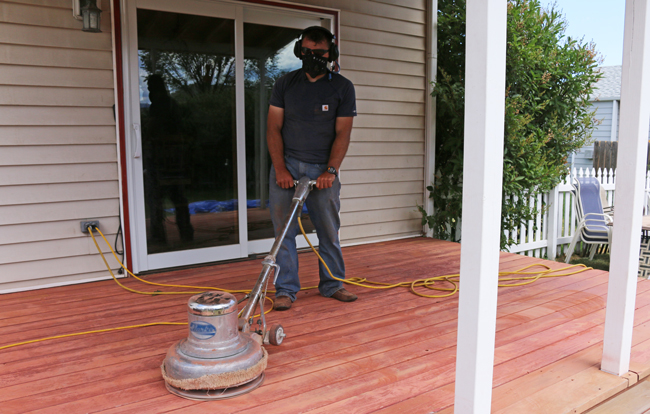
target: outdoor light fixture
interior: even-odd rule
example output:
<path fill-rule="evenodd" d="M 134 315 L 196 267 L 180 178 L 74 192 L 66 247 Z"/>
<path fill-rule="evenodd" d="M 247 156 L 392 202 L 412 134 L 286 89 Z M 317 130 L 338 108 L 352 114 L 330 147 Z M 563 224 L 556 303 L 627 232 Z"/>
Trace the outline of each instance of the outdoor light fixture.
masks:
<path fill-rule="evenodd" d="M 96 0 L 86 0 L 85 5 L 81 7 L 81 11 L 83 23 L 83 31 L 90 32 L 101 32 L 100 27 L 100 19 L 101 11 L 96 4 Z"/>
<path fill-rule="evenodd" d="M 88 32 L 101 32 L 100 28 L 101 20 L 100 18 L 101 14 L 101 10 L 97 5 L 97 0 L 72 0 L 73 12 L 73 16 L 77 19 L 83 21 L 83 25 L 82 30 Z"/>

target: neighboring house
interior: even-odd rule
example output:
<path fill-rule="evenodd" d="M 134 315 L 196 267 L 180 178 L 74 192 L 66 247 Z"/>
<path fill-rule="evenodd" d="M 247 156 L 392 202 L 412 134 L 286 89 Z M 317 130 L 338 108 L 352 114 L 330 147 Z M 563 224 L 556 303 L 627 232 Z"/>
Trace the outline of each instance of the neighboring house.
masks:
<path fill-rule="evenodd" d="M 82 32 L 82 23 L 73 17 L 70 0 L 15 0 L 0 2 L 0 293 L 110 278 L 90 237 L 80 231 L 80 221 L 96 220 L 112 244 L 122 222 L 126 260 L 137 272 L 242 258 L 268 251 L 272 242 L 264 200 L 268 163 L 265 146 L 265 117 L 270 86 L 280 71 L 293 69 L 300 62 L 291 56 L 294 40 L 303 27 L 316 24 L 331 28 L 338 36 L 343 74 L 356 84 L 358 113 L 347 158 L 342 167 L 341 242 L 346 245 L 417 236 L 423 231 L 415 206 L 424 202 L 430 159 L 431 116 L 425 115 L 431 74 L 426 62 L 435 10 L 427 10 L 425 0 L 376 1 L 310 0 L 293 3 L 260 0 L 236 1 L 101 0 L 101 33 Z M 175 104 L 156 111 L 148 82 L 154 73 L 166 73 L 166 88 Z M 170 67 L 190 55 L 203 63 L 193 67 Z M 181 199 L 191 202 L 188 228 Z M 207 86 L 217 92 L 203 93 L 198 86 Z"/>
<path fill-rule="evenodd" d="M 597 82 L 596 87 L 591 97 L 591 101 L 596 111 L 595 118 L 601 122 L 595 127 L 592 137 L 593 141 L 618 141 L 621 80 L 621 70 L 622 66 L 606 66 L 600 68 L 604 76 Z M 573 159 L 572 166 L 577 169 L 593 167 L 594 146 L 593 143 L 582 148 L 573 155 Z M 650 139 L 650 128 L 649 130 L 649 141 Z"/>

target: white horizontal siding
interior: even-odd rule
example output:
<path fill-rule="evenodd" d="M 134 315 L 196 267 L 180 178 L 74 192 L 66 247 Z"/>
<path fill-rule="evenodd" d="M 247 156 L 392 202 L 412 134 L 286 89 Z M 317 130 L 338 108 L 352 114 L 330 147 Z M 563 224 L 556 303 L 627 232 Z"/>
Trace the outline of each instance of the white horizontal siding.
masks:
<path fill-rule="evenodd" d="M 31 279 L 20 280 L 13 282 L 6 282 L 0 285 L 0 294 L 9 293 L 27 290 L 38 289 L 60 286 L 79 283 L 83 283 L 101 280 L 111 279 L 110 275 L 105 269 L 95 272 L 88 271 L 83 273 Z"/>
<path fill-rule="evenodd" d="M 117 217 L 119 213 L 118 205 L 117 201 L 103 200 L 94 200 L 45 203 L 21 205 L 0 206 L 0 226 L 30 223 L 47 223 L 55 221 L 77 221 L 107 217 Z M 74 231 L 78 231 L 80 224 L 70 226 Z M 108 228 L 107 231 L 116 230 Z M 0 230 L 5 230 L 1 226 Z"/>
<path fill-rule="evenodd" d="M 0 4 L 0 16 L 2 16 L 2 22 L 31 26 L 42 26 L 51 28 L 70 29 L 77 31 L 82 28 L 82 22 L 71 17 L 71 2 L 68 2 L 67 7 L 61 8 L 51 7 L 50 4 L 56 4 L 56 2 L 40 2 L 43 4 L 30 4 L 26 2 L 5 1 Z M 110 23 L 111 19 L 109 10 L 103 10 L 101 17 L 101 30 L 110 32 L 111 27 Z"/>
<path fill-rule="evenodd" d="M 372 0 L 378 3 L 383 3 L 401 6 L 418 10 L 425 10 L 425 0 Z"/>
<path fill-rule="evenodd" d="M 21 105 L 26 106 L 32 105 L 47 106 L 70 107 L 111 107 L 115 103 L 113 89 L 66 88 L 62 87 L 15 86 L 0 85 L 0 105 L 15 106 Z"/>
<path fill-rule="evenodd" d="M 19 4 L 34 5 L 42 6 L 48 8 L 71 9 L 70 1 L 66 0 L 4 0 L 7 2 Z M 99 5 L 102 2 L 98 2 Z M 107 9 L 104 6 L 103 9 Z"/>
<path fill-rule="evenodd" d="M 374 170 L 350 170 L 345 172 L 341 179 L 344 184 L 351 184 L 366 183 L 370 181 L 386 182 L 397 181 L 416 181 L 423 175 L 423 168 L 405 168 L 401 169 L 382 170 L 380 171 Z"/>
<path fill-rule="evenodd" d="M 97 50 L 103 50 L 110 51 L 112 47 L 110 28 L 101 33 L 80 33 L 81 23 L 79 22 L 79 29 L 74 29 L 28 25 L 0 22 L 0 43 L 5 44 L 36 46 L 45 46 L 61 48 Z"/>
<path fill-rule="evenodd" d="M 384 240 L 394 239 L 409 236 L 416 236 L 422 228 L 420 223 L 421 219 L 417 219 L 398 221 L 389 221 L 380 223 L 346 226 L 341 228 L 341 237 L 343 245 L 356 244 L 358 239 L 370 238 Z"/>
<path fill-rule="evenodd" d="M 80 22 L 72 18 L 69 0 L 12 0 L 0 3 L 0 157 L 0 292 L 108 277 L 89 237 L 81 234 L 79 220 L 99 219 L 104 232 L 114 238 L 119 222 L 117 152 L 112 106 L 114 102 L 109 2 L 103 3 L 102 34 L 82 33 Z M 420 218 L 414 206 L 423 202 L 425 69 L 425 0 L 301 0 L 303 4 L 341 9 L 340 29 L 343 75 L 355 82 L 359 116 L 355 119 L 351 146 L 342 167 L 342 240 L 345 245 L 415 236 L 421 233 Z"/>
<path fill-rule="evenodd" d="M 375 156 L 349 156 L 344 159 L 341 169 L 345 171 L 363 169 L 363 170 L 374 169 L 380 170 L 383 169 L 393 169 L 419 167 L 424 167 L 423 156 L 419 155 L 393 156 L 389 155 Z"/>
<path fill-rule="evenodd" d="M 0 262 L 4 264 L 29 262 L 50 259 L 67 258 L 71 257 L 71 253 L 75 253 L 80 256 L 97 255 L 97 249 L 90 237 L 84 235 L 79 237 L 73 238 L 32 242 L 28 243 L 11 244 L 3 246 L 0 250 Z M 100 247 L 107 257 L 112 255 L 111 251 L 102 238 L 100 238 Z M 116 234 L 105 234 L 108 240 L 113 241 Z"/>
<path fill-rule="evenodd" d="M 411 104 L 424 102 L 424 97 L 421 91 L 414 89 L 405 89 L 388 87 L 356 85 L 355 87 L 357 95 L 363 96 L 365 100 L 396 102 L 410 103 Z"/>
<path fill-rule="evenodd" d="M 48 67 L 0 64 L 0 85 L 52 86 L 59 87 L 98 88 L 113 89 L 113 70 Z"/>
<path fill-rule="evenodd" d="M 360 99 L 357 102 L 357 114 L 368 114 L 377 115 L 381 114 L 386 115 L 398 115 L 421 116 L 425 116 L 423 106 L 421 103 L 413 102 L 398 102 L 374 100 Z"/>
<path fill-rule="evenodd" d="M 404 75 L 372 72 L 360 70 L 355 70 L 346 68 L 343 72 L 343 75 L 352 81 L 355 85 L 377 87 L 387 87 L 409 89 L 413 89 L 424 93 L 425 82 L 424 77 L 408 75 Z M 362 99 L 363 95 L 357 97 Z"/>
<path fill-rule="evenodd" d="M 0 186 L 0 206 L 20 205 L 85 200 L 93 200 L 110 199 L 114 198 L 117 193 L 118 189 L 116 181 L 99 181 L 97 182 L 65 183 L 55 184 L 41 184 L 9 186 Z"/>
<path fill-rule="evenodd" d="M 48 165 L 40 165 L 37 169 L 30 165 L 16 166 L 5 166 L 2 170 L 2 176 L 0 176 L 0 186 L 8 186 L 81 182 L 94 182 L 108 180 L 115 182 L 118 178 L 117 164 L 110 162 L 104 163 L 94 163 L 91 169 L 86 164 Z"/>
<path fill-rule="evenodd" d="M 390 128 L 415 129 L 424 129 L 424 124 L 425 120 L 424 116 L 389 115 L 367 114 L 359 114 L 354 121 L 355 126 L 361 127 Z"/>
<path fill-rule="evenodd" d="M 591 110 L 595 110 L 595 114 L 594 117 L 598 123 L 593 130 L 591 139 L 594 141 L 611 141 L 612 116 L 613 110 L 613 101 L 593 101 Z M 574 155 L 573 163 L 572 167 L 579 169 L 582 168 L 593 168 L 593 152 L 594 146 L 593 142 L 579 149 Z M 592 154 L 591 158 L 587 157 L 588 152 Z"/>
<path fill-rule="evenodd" d="M 368 14 L 349 12 L 342 11 L 341 16 L 341 25 L 346 26 L 375 30 L 385 32 L 410 35 L 416 37 L 424 38 L 425 34 L 425 24 L 395 20 L 390 18 L 375 16 L 369 18 Z"/>
<path fill-rule="evenodd" d="M 421 191 L 421 187 L 417 187 L 417 181 L 406 181 L 404 182 L 387 182 L 373 183 L 372 185 L 364 184 L 349 184 L 342 187 L 341 192 L 341 196 L 345 198 L 368 197 L 403 194 L 408 195 Z"/>
<path fill-rule="evenodd" d="M 47 164 L 51 165 L 75 163 L 82 164 L 89 164 L 111 162 L 117 162 L 116 144 L 103 144 L 92 145 L 88 145 L 63 145 L 57 146 L 51 145 L 35 146 L 5 146 L 0 152 L 0 166 L 31 165 L 35 166 Z"/>
<path fill-rule="evenodd" d="M 367 0 L 357 0 L 353 1 L 345 0 L 302 0 L 298 3 L 341 9 L 341 21 L 343 22 L 346 16 L 354 14 L 363 14 L 367 16 L 366 21 L 371 24 L 373 20 L 381 17 L 389 19 L 397 24 L 400 20 L 406 23 L 419 23 L 424 26 L 425 20 L 425 15 L 423 10 L 416 10 L 399 5 L 395 5 Z"/>
<path fill-rule="evenodd" d="M 347 25 L 349 26 L 341 26 L 341 39 L 347 42 L 352 38 L 357 42 L 369 44 L 376 44 L 423 51 L 425 50 L 425 40 L 423 36 L 415 36 L 403 33 L 394 33 L 367 28 Z"/>
<path fill-rule="evenodd" d="M 341 49 L 345 49 L 348 54 L 355 56 L 385 60 L 387 58 L 393 61 L 404 62 L 409 62 L 413 63 L 424 64 L 424 57 L 421 50 L 405 48 L 401 47 L 380 45 L 357 42 L 349 42 L 341 40 L 340 45 Z"/>
<path fill-rule="evenodd" d="M 352 226 L 366 224 L 373 224 L 385 222 L 400 221 L 404 220 L 417 219 L 419 216 L 415 206 L 409 207 L 389 209 L 341 213 L 341 223 L 345 226 Z"/>
<path fill-rule="evenodd" d="M 421 155 L 424 149 L 424 144 L 421 142 L 378 142 L 374 143 L 368 142 L 352 142 L 347 153 L 351 156 L 363 156 L 374 155 L 383 156 L 387 154 L 396 155 Z"/>
<path fill-rule="evenodd" d="M 28 223 L 3 226 L 0 235 L 0 245 L 7 245 L 17 243 L 24 243 L 51 240 L 61 240 L 70 238 L 81 237 L 88 239 L 88 235 L 82 235 L 80 228 L 80 220 L 63 220 L 44 222 Z M 117 217 L 110 215 L 108 216 L 93 216 L 92 219 L 98 219 L 102 225 L 102 233 L 107 229 L 117 229 L 119 226 L 119 221 Z M 114 242 L 114 235 L 109 241 Z"/>
<path fill-rule="evenodd" d="M 377 128 L 367 127 L 363 128 L 356 125 L 352 130 L 351 139 L 352 142 L 366 142 L 371 141 L 380 142 L 384 141 L 399 142 L 424 142 L 423 130 L 419 129 L 409 129 L 387 128 Z"/>
<path fill-rule="evenodd" d="M 112 55 L 110 51 L 78 50 L 73 50 L 61 48 L 17 45 L 4 45 L 1 50 L 0 55 L 0 63 L 17 65 L 30 66 L 62 67 L 71 68 L 103 69 L 112 63 Z"/>
<path fill-rule="evenodd" d="M 115 124 L 112 107 L 114 103 L 112 46 L 108 2 L 103 3 L 102 33 L 85 33 L 81 31 L 81 22 L 72 17 L 70 0 L 17 0 L 0 2 L 0 292 L 102 279 L 109 276 L 91 238 L 81 232 L 80 220 L 98 219 L 102 230 L 112 243 L 119 227 L 118 175 Z M 113 268 L 119 268 L 114 258 L 108 258 Z M 104 241 L 100 239 L 103 251 L 109 251 Z"/>
<path fill-rule="evenodd" d="M 592 103 L 593 107 L 596 111 L 595 117 L 599 124 L 595 128 L 592 135 L 592 139 L 595 141 L 611 141 L 612 116 L 613 112 L 613 101 L 597 101 Z"/>
<path fill-rule="evenodd" d="M 80 275 L 87 275 L 88 273 L 99 272 L 107 276 L 108 272 L 103 262 L 98 254 L 92 254 L 86 253 L 86 255 L 50 259 L 29 261 L 17 263 L 8 263 L 2 265 L 3 274 L 2 275 L 3 284 L 27 280 L 49 279 L 55 277 L 65 276 L 77 274 Z M 112 256 L 106 258 L 113 269 L 119 268 L 119 265 Z M 0 290 L 4 287 L 0 285 Z"/>
<path fill-rule="evenodd" d="M 421 191 L 413 194 L 399 195 L 356 198 L 346 198 L 341 200 L 342 211 L 351 212 L 360 212 L 374 210 L 389 209 L 401 207 L 409 207 L 422 204 L 423 195 Z"/>
<path fill-rule="evenodd" d="M 49 145 L 54 146 L 58 145 L 109 144 L 114 148 L 115 144 L 115 126 L 52 126 L 28 125 L 26 126 L 0 126 L 0 146 L 12 146 L 21 145 L 25 146 L 34 145 Z M 0 152 L 1 157 L 5 149 Z M 55 147 L 50 147 L 49 151 Z"/>
<path fill-rule="evenodd" d="M 37 123 L 41 126 L 58 125 L 92 125 L 107 126 L 114 125 L 112 110 L 107 108 L 87 107 L 52 107 L 30 106 L 4 106 L 0 112 L 0 125 L 12 126 L 21 125 L 28 125 L 31 123 Z"/>

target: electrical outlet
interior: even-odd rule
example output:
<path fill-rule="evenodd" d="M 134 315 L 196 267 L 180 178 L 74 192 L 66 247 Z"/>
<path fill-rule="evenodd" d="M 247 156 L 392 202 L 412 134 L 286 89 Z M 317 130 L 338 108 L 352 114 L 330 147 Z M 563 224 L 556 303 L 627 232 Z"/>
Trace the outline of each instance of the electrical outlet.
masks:
<path fill-rule="evenodd" d="M 81 229 L 82 233 L 89 233 L 88 228 L 89 227 L 95 228 L 99 228 L 99 221 L 97 220 L 94 220 L 90 221 L 81 221 L 80 224 Z"/>

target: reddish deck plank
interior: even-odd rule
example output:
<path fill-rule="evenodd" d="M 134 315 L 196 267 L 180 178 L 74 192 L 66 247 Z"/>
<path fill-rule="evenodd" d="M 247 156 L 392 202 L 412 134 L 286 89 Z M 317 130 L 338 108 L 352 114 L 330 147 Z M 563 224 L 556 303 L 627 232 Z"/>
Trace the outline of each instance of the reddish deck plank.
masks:
<path fill-rule="evenodd" d="M 36 410 L 42 412 L 203 412 L 208 408 L 226 412 L 293 412 L 311 410 L 318 412 L 428 412 L 449 409 L 453 403 L 458 297 L 431 299 L 416 297 L 406 289 L 370 290 L 351 286 L 361 299 L 348 305 L 322 297 L 315 291 L 301 292 L 291 311 L 269 314 L 270 322 L 282 322 L 289 335 L 282 347 L 269 347 L 269 362 L 263 387 L 237 399 L 200 403 L 168 395 L 158 369 L 168 347 L 186 335 L 186 327 L 154 327 L 57 340 L 0 351 L 0 402 L 3 413 Z M 518 405 L 527 398 L 537 401 L 540 392 L 561 380 L 578 373 L 585 355 L 593 358 L 601 341 L 608 272 L 592 270 L 578 275 L 540 280 L 531 285 L 499 289 L 494 385 L 496 410 Z M 8 311 L 0 315 L 0 336 L 3 344 L 63 333 L 163 320 L 184 322 L 187 296 L 144 297 L 125 293 L 111 281 L 2 295 L 0 305 Z M 394 282 L 459 272 L 459 244 L 419 238 L 344 248 L 348 274 L 386 282 Z M 235 289 L 250 289 L 261 269 L 259 259 L 148 275 L 146 279 L 162 283 L 189 284 Z M 634 356 L 645 359 L 650 353 L 650 284 L 640 283 L 638 291 Z M 300 255 L 301 280 L 306 287 L 317 284 L 318 265 L 311 252 Z M 512 271 L 542 260 L 505 253 L 500 254 L 500 271 Z M 143 290 L 156 290 L 129 278 L 122 283 Z M 556 269 L 565 266 L 561 263 L 544 262 Z"/>

